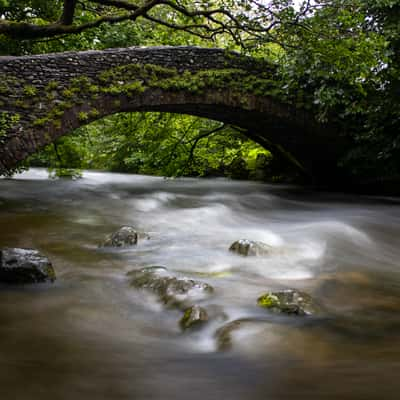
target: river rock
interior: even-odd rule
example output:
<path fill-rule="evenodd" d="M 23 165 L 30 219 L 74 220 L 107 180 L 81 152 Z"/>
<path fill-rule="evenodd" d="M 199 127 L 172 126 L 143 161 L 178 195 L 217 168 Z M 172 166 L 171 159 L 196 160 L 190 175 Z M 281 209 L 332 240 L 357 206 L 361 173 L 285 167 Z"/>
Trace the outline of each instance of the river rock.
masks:
<path fill-rule="evenodd" d="M 245 256 L 263 256 L 271 254 L 273 248 L 265 243 L 257 241 L 253 241 L 245 239 L 241 239 L 236 241 L 230 246 L 229 250 L 238 254 Z"/>
<path fill-rule="evenodd" d="M 206 283 L 186 278 L 177 278 L 168 274 L 168 271 L 163 267 L 156 266 L 154 267 L 148 267 L 136 271 L 132 271 L 128 274 L 132 277 L 131 284 L 133 287 L 150 291 L 156 294 L 163 303 L 169 306 L 176 307 L 185 310 L 194 304 L 190 304 L 191 299 L 201 299 L 213 292 L 213 288 Z"/>
<path fill-rule="evenodd" d="M 232 346 L 232 332 L 238 329 L 242 325 L 243 321 L 239 320 L 235 320 L 224 325 L 216 331 L 215 336 L 217 342 L 217 346 L 218 350 L 224 351 L 230 349 Z"/>
<path fill-rule="evenodd" d="M 235 331 L 245 327 L 249 328 L 256 326 L 263 326 L 266 322 L 255 319 L 249 318 L 243 318 L 241 319 L 234 320 L 223 325 L 215 332 L 215 337 L 217 344 L 218 350 L 223 351 L 229 350 L 232 346 L 232 337 Z"/>
<path fill-rule="evenodd" d="M 52 282 L 56 279 L 55 272 L 49 259 L 34 249 L 10 248 L 6 248 L 1 250 L 0 251 L 0 282 L 16 284 L 47 282 Z"/>
<path fill-rule="evenodd" d="M 197 305 L 195 305 L 185 310 L 184 314 L 180 321 L 180 325 L 183 330 L 189 329 L 198 328 L 208 321 L 209 317 L 207 312 L 204 308 Z"/>
<path fill-rule="evenodd" d="M 264 294 L 257 299 L 257 304 L 261 307 L 266 308 L 276 313 L 282 313 L 292 315 L 298 315 L 302 316 L 314 314 L 319 310 L 319 308 L 311 297 L 306 293 L 293 289 L 284 290 L 275 292 L 268 292 Z"/>
<path fill-rule="evenodd" d="M 123 226 L 108 237 L 103 244 L 102 247 L 124 247 L 136 245 L 138 243 L 138 239 L 143 239 L 141 238 L 149 239 L 150 237 L 146 233 L 138 232 L 131 226 Z"/>

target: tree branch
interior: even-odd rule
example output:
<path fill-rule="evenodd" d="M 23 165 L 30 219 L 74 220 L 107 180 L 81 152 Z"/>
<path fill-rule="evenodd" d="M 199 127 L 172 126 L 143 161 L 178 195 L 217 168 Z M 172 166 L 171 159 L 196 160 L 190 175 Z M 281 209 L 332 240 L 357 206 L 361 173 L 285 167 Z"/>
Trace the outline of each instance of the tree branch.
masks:
<path fill-rule="evenodd" d="M 200 2 L 184 2 L 177 0 L 143 0 L 134 2 L 130 0 L 64 0 L 62 14 L 58 21 L 42 25 L 29 22 L 28 16 L 24 22 L 19 22 L 6 19 L 0 19 L 0 34 L 19 39 L 35 39 L 56 37 L 61 35 L 78 34 L 86 30 L 97 27 L 105 23 L 113 24 L 125 21 L 134 21 L 140 17 L 144 18 L 156 24 L 175 30 L 184 31 L 190 34 L 206 39 L 213 39 L 217 35 L 227 33 L 234 39 L 236 43 L 243 47 L 251 41 L 257 42 L 274 39 L 270 33 L 276 26 L 281 24 L 281 10 L 272 4 L 254 0 L 248 0 L 245 5 L 238 1 L 235 6 L 230 9 L 223 7 L 209 8 L 202 6 Z M 76 18 L 78 2 L 80 10 L 91 10 L 90 5 L 94 7 L 91 13 L 93 20 L 88 22 L 79 23 Z M 309 0 L 293 19 L 292 23 L 300 25 L 308 14 L 312 7 Z M 162 13 L 154 12 L 158 7 L 162 7 Z M 249 5 L 254 9 L 248 9 Z M 285 23 L 290 24 L 290 20 Z"/>
<path fill-rule="evenodd" d="M 188 158 L 186 162 L 186 164 L 183 170 L 184 171 L 186 170 L 192 161 L 194 156 L 194 152 L 196 148 L 199 141 L 214 134 L 223 130 L 227 127 L 225 124 L 221 124 L 220 126 L 212 130 L 199 135 L 194 139 L 192 145 L 190 149 Z"/>
<path fill-rule="evenodd" d="M 151 1 L 147 1 L 143 6 L 139 7 L 133 12 L 121 15 L 108 15 L 102 16 L 90 22 L 79 25 L 65 25 L 60 23 L 56 23 L 44 25 L 40 25 L 24 22 L 16 22 L 0 19 L 0 34 L 4 34 L 15 38 L 26 39 L 32 39 L 46 37 L 52 37 L 67 34 L 75 34 L 80 33 L 90 28 L 97 27 L 104 23 L 114 24 L 120 22 L 128 20 L 134 21 L 139 17 L 145 14 L 160 2 L 159 0 L 153 0 Z M 98 0 L 99 5 L 101 0 Z"/>

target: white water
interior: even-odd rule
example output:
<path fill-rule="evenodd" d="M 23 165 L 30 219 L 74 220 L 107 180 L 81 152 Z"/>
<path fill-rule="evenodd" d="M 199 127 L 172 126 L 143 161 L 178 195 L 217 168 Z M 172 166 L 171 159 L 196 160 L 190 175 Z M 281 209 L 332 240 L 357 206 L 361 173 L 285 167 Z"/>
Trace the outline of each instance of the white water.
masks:
<path fill-rule="evenodd" d="M 87 171 L 79 181 L 49 181 L 45 170 L 34 169 L 11 180 L 0 180 L 0 247 L 37 247 L 52 260 L 58 276 L 57 284 L 34 287 L 0 287 L 0 382 L 4 399 L 239 399 L 381 399 L 397 399 L 400 386 L 396 377 L 400 371 L 399 335 L 400 331 L 400 208 L 397 199 L 377 199 L 310 193 L 294 188 L 224 180 L 168 179 Z M 233 348 L 226 352 L 218 351 L 215 333 L 226 321 L 217 318 L 200 332 L 182 333 L 177 325 L 182 313 L 175 310 L 166 310 L 153 295 L 132 289 L 126 272 L 149 265 L 164 265 L 174 274 L 208 282 L 215 288 L 215 295 L 201 302 L 202 306 L 223 310 L 228 322 L 241 318 L 252 319 L 233 334 Z M 324 306 L 326 313 L 321 317 L 303 319 L 270 315 L 256 305 L 256 298 L 265 291 L 292 287 L 306 291 Z M 108 250 L 97 248 L 107 234 L 127 223 L 151 234 L 151 239 L 129 249 Z M 240 238 L 261 240 L 277 250 L 269 257 L 240 257 L 228 251 L 230 244 Z"/>

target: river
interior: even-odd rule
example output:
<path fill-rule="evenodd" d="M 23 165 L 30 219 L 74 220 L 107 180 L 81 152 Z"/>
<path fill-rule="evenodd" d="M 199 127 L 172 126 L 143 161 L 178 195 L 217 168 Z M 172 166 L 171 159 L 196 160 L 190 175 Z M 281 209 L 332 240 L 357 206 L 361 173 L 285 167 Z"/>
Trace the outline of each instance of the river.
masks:
<path fill-rule="evenodd" d="M 277 400 L 296 399 L 399 399 L 400 388 L 400 199 L 314 193 L 293 187 L 224 180 L 168 179 L 135 175 L 87 172 L 81 180 L 48 180 L 46 170 L 33 169 L 10 180 L 0 180 L 0 247 L 35 247 L 51 259 L 58 278 L 54 284 L 0 287 L 0 384 L 2 400 L 181 399 Z M 226 316 L 226 321 L 216 319 L 198 331 L 181 332 L 178 322 L 182 312 L 161 305 L 153 295 L 130 287 L 127 272 L 150 265 L 164 265 L 174 274 L 207 282 L 214 287 L 214 294 L 202 303 L 207 307 L 220 307 Z M 272 314 L 256 305 L 256 300 L 264 291 L 294 288 L 310 293 L 323 307 L 324 312 L 317 316 L 303 317 Z M 150 234 L 151 240 L 141 240 L 137 246 L 123 249 L 107 249 L 97 247 L 110 232 L 127 223 Z M 228 251 L 230 244 L 240 238 L 260 240 L 280 250 L 267 257 L 241 257 Z M 242 318 L 250 321 L 232 334 L 232 347 L 224 351 L 218 349 L 215 333 L 223 324 Z"/>

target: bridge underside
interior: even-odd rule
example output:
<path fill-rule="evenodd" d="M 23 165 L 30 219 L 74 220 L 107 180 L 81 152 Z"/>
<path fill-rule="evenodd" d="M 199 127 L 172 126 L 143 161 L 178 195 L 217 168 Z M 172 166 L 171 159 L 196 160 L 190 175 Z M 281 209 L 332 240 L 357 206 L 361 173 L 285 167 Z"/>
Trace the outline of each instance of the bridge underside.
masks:
<path fill-rule="evenodd" d="M 5 173 L 39 149 L 81 126 L 114 113 L 155 111 L 187 114 L 216 120 L 242 128 L 246 135 L 267 148 L 283 149 L 300 162 L 306 174 L 315 179 L 333 180 L 336 170 L 336 161 L 345 147 L 343 139 L 334 131 L 318 124 L 305 111 L 278 101 L 272 94 L 274 89 L 269 65 L 261 66 L 239 56 L 230 54 L 217 49 L 174 48 L 136 49 L 49 55 L 44 56 L 0 58 L 0 71 L 5 79 L 0 87 L 0 173 Z"/>

